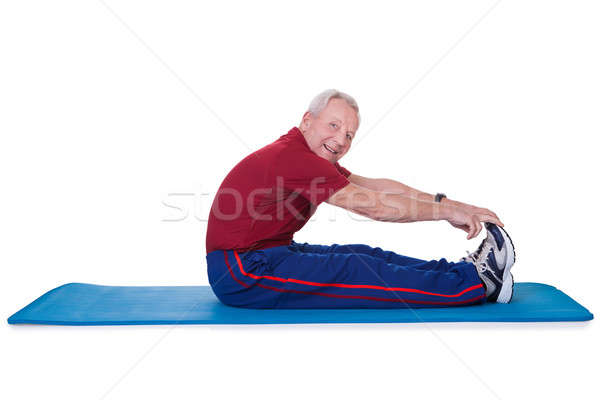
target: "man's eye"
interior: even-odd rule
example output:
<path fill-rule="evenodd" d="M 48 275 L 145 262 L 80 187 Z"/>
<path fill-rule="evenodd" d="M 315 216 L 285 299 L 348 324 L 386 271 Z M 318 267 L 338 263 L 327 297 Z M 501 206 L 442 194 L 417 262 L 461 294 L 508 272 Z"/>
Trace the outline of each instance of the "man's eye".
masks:
<path fill-rule="evenodd" d="M 346 135 L 349 140 L 352 140 L 352 136 L 349 134 Z"/>
<path fill-rule="evenodd" d="M 337 124 L 334 123 L 330 123 L 330 127 L 331 126 L 335 128 L 337 127 Z"/>

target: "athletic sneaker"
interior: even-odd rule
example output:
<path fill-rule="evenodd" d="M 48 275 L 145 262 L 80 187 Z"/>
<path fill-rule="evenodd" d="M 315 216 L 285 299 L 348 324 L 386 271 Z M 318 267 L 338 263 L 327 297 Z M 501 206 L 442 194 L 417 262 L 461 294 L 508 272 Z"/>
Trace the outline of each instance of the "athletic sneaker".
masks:
<path fill-rule="evenodd" d="M 486 288 L 486 293 L 487 301 L 502 303 L 508 303 L 512 299 L 514 282 L 512 274 L 510 270 L 515 261 L 515 253 L 513 244 L 511 239 L 504 229 L 492 223 L 484 223 L 487 231 L 487 236 L 481 243 L 476 251 L 460 260 L 473 263 L 477 269 L 478 273 Z"/>

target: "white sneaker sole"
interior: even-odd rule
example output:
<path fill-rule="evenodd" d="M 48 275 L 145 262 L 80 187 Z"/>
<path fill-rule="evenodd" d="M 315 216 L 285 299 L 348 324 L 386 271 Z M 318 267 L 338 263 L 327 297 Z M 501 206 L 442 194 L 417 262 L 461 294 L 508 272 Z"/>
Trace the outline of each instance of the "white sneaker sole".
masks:
<path fill-rule="evenodd" d="M 513 289 L 514 283 L 512 274 L 510 270 L 514 264 L 515 260 L 515 255 L 514 246 L 510 237 L 502 227 L 498 227 L 501 232 L 504 239 L 505 244 L 507 252 L 507 258 L 506 263 L 503 274 L 503 281 L 501 289 L 496 302 L 501 303 L 508 303 L 511 301 L 513 294 Z"/>

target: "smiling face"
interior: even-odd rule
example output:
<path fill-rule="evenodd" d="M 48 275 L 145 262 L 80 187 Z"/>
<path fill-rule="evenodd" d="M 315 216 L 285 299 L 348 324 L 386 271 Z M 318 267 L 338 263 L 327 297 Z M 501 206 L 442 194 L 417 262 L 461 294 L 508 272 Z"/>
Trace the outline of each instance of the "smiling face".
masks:
<path fill-rule="evenodd" d="M 344 99 L 332 98 L 318 116 L 314 117 L 308 110 L 304 115 L 299 128 L 302 132 L 307 142 L 310 149 L 316 154 L 334 164 L 348 152 L 358 127 L 358 118 L 356 112 Z"/>

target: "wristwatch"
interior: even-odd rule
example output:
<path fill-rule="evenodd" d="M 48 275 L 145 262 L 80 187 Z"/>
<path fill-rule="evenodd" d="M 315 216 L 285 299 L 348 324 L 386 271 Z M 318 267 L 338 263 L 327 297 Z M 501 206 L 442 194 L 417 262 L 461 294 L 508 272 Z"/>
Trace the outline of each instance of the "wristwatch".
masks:
<path fill-rule="evenodd" d="M 440 203 L 442 199 L 448 197 L 443 193 L 437 193 L 435 196 L 435 202 L 436 202 Z"/>

